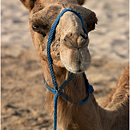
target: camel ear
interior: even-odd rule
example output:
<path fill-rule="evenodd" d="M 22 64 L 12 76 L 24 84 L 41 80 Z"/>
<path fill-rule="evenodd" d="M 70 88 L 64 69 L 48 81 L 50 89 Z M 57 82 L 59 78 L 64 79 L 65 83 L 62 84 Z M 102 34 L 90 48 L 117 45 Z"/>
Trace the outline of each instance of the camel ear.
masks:
<path fill-rule="evenodd" d="M 85 0 L 77 0 L 78 4 L 83 5 L 85 2 Z"/>
<path fill-rule="evenodd" d="M 20 0 L 25 7 L 26 7 L 30 12 L 34 6 L 34 4 L 36 0 Z"/>

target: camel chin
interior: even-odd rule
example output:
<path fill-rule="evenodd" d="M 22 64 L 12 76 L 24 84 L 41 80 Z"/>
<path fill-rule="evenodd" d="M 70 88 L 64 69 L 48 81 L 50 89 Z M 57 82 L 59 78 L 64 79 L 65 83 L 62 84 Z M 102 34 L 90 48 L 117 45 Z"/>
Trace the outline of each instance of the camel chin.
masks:
<path fill-rule="evenodd" d="M 88 49 L 87 47 L 76 49 L 78 48 L 68 48 L 63 45 L 61 45 L 60 52 L 60 57 L 61 61 L 66 69 L 71 72 L 74 73 L 81 73 L 85 71 L 89 67 L 91 60 L 90 54 Z"/>

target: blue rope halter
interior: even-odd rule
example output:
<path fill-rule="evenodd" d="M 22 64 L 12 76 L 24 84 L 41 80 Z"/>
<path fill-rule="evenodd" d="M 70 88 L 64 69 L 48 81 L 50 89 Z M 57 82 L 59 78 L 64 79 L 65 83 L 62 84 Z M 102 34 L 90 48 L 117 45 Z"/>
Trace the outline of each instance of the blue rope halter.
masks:
<path fill-rule="evenodd" d="M 62 11 L 57 18 L 53 24 L 50 31 L 48 40 L 47 45 L 47 56 L 49 64 L 50 71 L 52 80 L 53 81 L 54 89 L 49 86 L 48 85 L 45 81 L 44 77 L 43 76 L 43 81 L 47 88 L 49 90 L 54 94 L 55 94 L 53 105 L 54 107 L 54 118 L 53 122 L 54 122 L 53 130 L 56 130 L 57 126 L 57 104 L 58 96 L 60 95 L 64 100 L 69 102 L 75 105 L 82 105 L 86 103 L 89 99 L 90 97 L 90 93 L 92 93 L 94 91 L 92 86 L 89 83 L 86 77 L 85 73 L 83 73 L 83 74 L 85 80 L 86 86 L 88 90 L 88 95 L 87 99 L 79 103 L 74 102 L 68 99 L 67 95 L 65 95 L 62 91 L 69 83 L 74 77 L 77 74 L 69 73 L 68 79 L 63 82 L 59 88 L 58 88 L 56 79 L 53 68 L 52 63 L 52 59 L 50 53 L 50 48 L 52 41 L 55 31 L 56 28 L 58 24 L 61 17 L 65 12 L 70 11 L 76 14 L 80 19 L 82 23 L 82 27 L 83 27 L 85 33 L 88 35 L 86 28 L 85 28 L 83 20 L 79 13 L 78 13 L 75 11 L 71 9 L 66 9 Z"/>

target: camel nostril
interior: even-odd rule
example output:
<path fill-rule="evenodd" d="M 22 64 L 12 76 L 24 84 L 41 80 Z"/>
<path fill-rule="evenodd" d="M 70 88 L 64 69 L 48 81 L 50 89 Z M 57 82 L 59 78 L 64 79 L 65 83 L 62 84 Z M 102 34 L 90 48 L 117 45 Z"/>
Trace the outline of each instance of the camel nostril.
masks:
<path fill-rule="evenodd" d="M 65 41 L 66 41 L 65 37 L 64 40 Z"/>
<path fill-rule="evenodd" d="M 89 40 L 88 36 L 85 34 L 80 34 L 80 35 L 77 40 L 77 46 L 81 48 L 83 47 L 88 46 Z"/>

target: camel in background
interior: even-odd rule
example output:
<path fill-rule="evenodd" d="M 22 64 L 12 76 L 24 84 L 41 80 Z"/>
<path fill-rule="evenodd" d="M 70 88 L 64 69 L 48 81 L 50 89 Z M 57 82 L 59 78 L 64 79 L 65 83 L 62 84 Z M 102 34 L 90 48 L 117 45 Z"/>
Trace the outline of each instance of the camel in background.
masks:
<path fill-rule="evenodd" d="M 88 47 L 89 40 L 87 36 L 84 32 L 80 19 L 72 12 L 66 12 L 61 18 L 55 32 L 55 36 L 53 39 L 51 46 L 51 55 L 53 62 L 53 66 L 58 86 L 60 86 L 67 76 L 69 72 L 76 73 L 76 75 L 72 81 L 66 87 L 63 91 L 68 97 L 74 101 L 79 102 L 85 99 L 89 95 L 86 91 L 85 82 L 82 72 L 84 72 L 88 67 L 91 61 L 89 52 Z M 88 102 L 84 105 L 80 106 L 76 106 L 66 101 L 59 97 L 58 102 L 58 119 L 59 125 L 61 125 L 63 130 L 128 130 L 129 118 L 129 108 L 128 104 L 129 100 L 129 68 L 127 67 L 124 71 L 116 87 L 108 97 L 102 107 L 98 105 L 93 94 L 91 94 Z M 51 80 L 51 77 L 47 59 L 47 43 L 49 32 L 53 23 L 57 17 L 65 8 L 69 8 L 74 10 L 78 12 L 82 16 L 87 31 L 89 32 L 95 28 L 95 24 L 97 23 L 97 19 L 95 13 L 90 10 L 85 8 L 81 6 L 86 0 L 20 0 L 23 4 L 30 12 L 30 20 L 29 18 L 30 26 L 30 30 L 34 45 L 39 56 L 40 56 L 43 69 L 43 74 L 45 78 L 47 84 L 53 88 L 53 84 Z M 54 96 L 51 92 L 47 90 L 47 94 L 46 99 L 48 108 L 53 114 L 53 100 Z"/>

